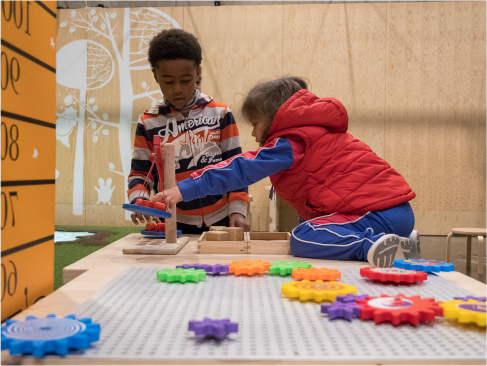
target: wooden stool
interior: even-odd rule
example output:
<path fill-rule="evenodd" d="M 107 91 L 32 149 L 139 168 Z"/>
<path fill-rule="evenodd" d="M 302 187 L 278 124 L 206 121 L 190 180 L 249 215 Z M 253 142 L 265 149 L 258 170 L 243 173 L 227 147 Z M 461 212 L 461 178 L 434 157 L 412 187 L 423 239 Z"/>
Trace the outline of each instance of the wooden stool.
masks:
<path fill-rule="evenodd" d="M 483 236 L 486 236 L 487 230 L 483 228 L 453 228 L 447 238 L 447 256 L 446 261 L 449 262 L 450 260 L 450 241 L 452 236 L 467 236 L 467 250 L 466 261 L 467 273 L 470 274 L 471 262 L 471 240 L 472 236 L 477 236 L 478 240 L 478 274 L 483 274 L 484 260 L 484 241 Z"/>

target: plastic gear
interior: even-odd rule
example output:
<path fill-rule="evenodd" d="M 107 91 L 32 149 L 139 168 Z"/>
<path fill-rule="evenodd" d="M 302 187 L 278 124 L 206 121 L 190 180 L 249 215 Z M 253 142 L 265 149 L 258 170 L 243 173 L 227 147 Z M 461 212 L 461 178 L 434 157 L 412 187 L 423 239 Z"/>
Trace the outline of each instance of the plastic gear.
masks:
<path fill-rule="evenodd" d="M 350 321 L 354 318 L 360 317 L 360 310 L 364 305 L 357 305 L 351 302 L 347 303 L 336 301 L 332 303 L 327 303 L 321 304 L 321 313 L 326 313 L 330 320 L 338 318 L 342 318 L 346 319 Z"/>
<path fill-rule="evenodd" d="M 344 303 L 356 303 L 357 300 L 367 300 L 373 298 L 367 294 L 359 295 L 355 295 L 351 293 L 348 294 L 344 296 L 341 295 L 337 296 L 336 301 Z"/>
<path fill-rule="evenodd" d="M 311 267 L 306 269 L 305 268 L 301 269 L 297 269 L 292 271 L 292 278 L 299 280 L 318 280 L 335 281 L 341 278 L 341 274 L 338 270 L 332 269 L 322 268 L 318 269 L 318 268 Z"/>
<path fill-rule="evenodd" d="M 442 302 L 438 305 L 443 308 L 443 316 L 447 318 L 456 319 L 461 323 L 475 323 L 481 327 L 486 327 L 486 301 L 482 302 L 471 299 L 467 300 L 469 301 L 455 300 L 448 302 Z"/>
<path fill-rule="evenodd" d="M 234 261 L 229 264 L 229 273 L 233 273 L 237 276 L 244 274 L 251 276 L 258 274 L 264 274 L 270 267 L 270 262 L 266 261 L 263 262 L 259 260 L 249 261 L 251 260 L 245 260 L 243 261 Z"/>
<path fill-rule="evenodd" d="M 62 355 L 66 355 L 69 348 L 78 348 L 85 349 L 89 348 L 91 342 L 98 341 L 100 333 L 100 324 L 95 323 L 89 318 L 76 319 L 76 315 L 69 315 L 63 318 L 58 318 L 53 313 L 43 318 L 38 318 L 34 316 L 27 316 L 25 321 L 19 321 L 7 319 L 6 326 L 2 325 L 1 342 L 1 350 L 9 349 L 11 355 L 32 354 L 36 357 L 41 357 L 48 353 L 56 353 Z"/>
<path fill-rule="evenodd" d="M 365 319 L 372 319 L 377 323 L 389 321 L 396 325 L 403 323 L 417 324 L 421 321 L 434 321 L 436 316 L 443 316 L 443 310 L 433 298 L 423 298 L 416 296 L 407 297 L 402 294 L 398 294 L 395 298 L 388 295 L 381 295 L 381 297 L 374 297 L 368 300 L 357 300 L 356 305 L 364 305 L 360 312 L 360 318 Z"/>
<path fill-rule="evenodd" d="M 190 331 L 194 331 L 196 335 L 211 336 L 219 338 L 224 338 L 230 333 L 234 333 L 238 332 L 238 323 L 233 323 L 228 319 L 217 320 L 213 320 L 205 317 L 203 321 L 195 321 L 193 320 L 189 321 L 188 330 Z"/>
<path fill-rule="evenodd" d="M 297 262 L 294 260 L 290 260 L 292 261 L 284 261 L 272 262 L 270 263 L 271 265 L 269 269 L 269 273 L 272 274 L 278 274 L 282 276 L 290 275 L 293 271 L 294 270 L 301 268 L 309 268 L 313 265 L 304 261 Z"/>
<path fill-rule="evenodd" d="M 184 264 L 180 266 L 176 266 L 176 268 L 188 269 L 193 268 L 199 270 L 203 270 L 208 273 L 214 274 L 223 273 L 228 273 L 229 271 L 229 265 L 215 264 L 217 265 L 197 264 Z"/>
<path fill-rule="evenodd" d="M 282 294 L 292 298 L 298 298 L 302 301 L 311 300 L 322 302 L 326 300 L 331 301 L 335 301 L 338 295 L 345 295 L 349 293 L 356 294 L 356 287 L 345 284 L 334 282 L 323 282 L 322 280 L 312 281 L 304 280 L 302 281 L 294 281 L 282 285 L 281 290 Z"/>
<path fill-rule="evenodd" d="M 398 259 L 394 261 L 393 267 L 426 272 L 447 272 L 454 271 L 454 266 L 452 263 L 448 263 L 443 261 L 428 260 L 420 259 Z"/>
<path fill-rule="evenodd" d="M 192 268 L 188 269 L 176 268 L 178 269 L 166 269 L 157 271 L 157 280 L 170 283 L 177 282 L 183 283 L 190 282 L 198 282 L 202 280 L 206 279 L 206 272 L 201 269 L 196 269 Z"/>
<path fill-rule="evenodd" d="M 412 270 L 408 270 L 399 268 L 380 268 L 378 267 L 370 268 L 360 268 L 360 274 L 362 277 L 366 277 L 372 280 L 378 280 L 382 282 L 393 282 L 397 283 L 406 282 L 408 283 L 421 282 L 427 279 L 427 273 Z"/>

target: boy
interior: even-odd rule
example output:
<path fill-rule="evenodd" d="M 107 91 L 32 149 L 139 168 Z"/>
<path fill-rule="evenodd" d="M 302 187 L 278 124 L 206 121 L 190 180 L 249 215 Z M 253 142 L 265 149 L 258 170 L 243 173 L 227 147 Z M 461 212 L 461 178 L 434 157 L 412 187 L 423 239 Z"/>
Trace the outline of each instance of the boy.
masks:
<path fill-rule="evenodd" d="M 230 158 L 241 153 L 237 126 L 229 107 L 200 92 L 195 86 L 201 75 L 201 48 L 196 38 L 191 34 L 180 29 L 162 30 L 151 42 L 148 54 L 155 80 L 159 85 L 164 98 L 159 104 L 146 111 L 140 118 L 136 129 L 131 171 L 128 179 L 129 187 L 128 194 L 130 203 L 134 203 L 138 196 L 149 200 L 150 192 L 143 184 L 151 168 L 150 155 L 153 151 L 153 135 L 159 135 L 163 144 L 169 142 L 175 144 L 176 172 L 176 180 L 180 181 L 190 176 L 194 171 Z M 247 186 L 222 195 L 213 195 L 187 202 L 182 202 L 177 205 L 178 228 L 186 233 L 200 233 L 212 225 L 242 227 L 245 231 L 249 231 L 249 226 L 245 219 L 248 201 Z M 148 178 L 150 187 L 157 193 L 158 174 L 151 174 Z M 145 222 L 142 215 L 134 213 L 131 219 L 136 224 Z"/>

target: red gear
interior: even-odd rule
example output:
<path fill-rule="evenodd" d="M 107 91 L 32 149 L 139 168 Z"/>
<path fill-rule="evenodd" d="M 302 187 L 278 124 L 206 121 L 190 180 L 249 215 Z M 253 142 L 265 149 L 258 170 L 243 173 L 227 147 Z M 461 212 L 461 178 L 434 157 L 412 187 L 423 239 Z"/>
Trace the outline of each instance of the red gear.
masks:
<path fill-rule="evenodd" d="M 419 296 L 406 297 L 402 293 L 394 297 L 382 294 L 379 298 L 375 297 L 365 300 L 358 299 L 355 305 L 363 305 L 360 311 L 360 318 L 365 319 L 372 319 L 377 323 L 389 321 L 396 325 L 406 322 L 413 324 L 417 324 L 421 321 L 434 321 L 436 316 L 443 316 L 443 308 L 439 306 L 439 303 L 434 301 L 434 298 L 422 298 Z"/>
<path fill-rule="evenodd" d="M 401 269 L 397 268 L 382 268 L 376 267 L 372 268 L 367 267 L 367 268 L 360 268 L 360 274 L 362 277 L 366 277 L 372 280 L 378 280 L 384 282 L 391 281 L 397 283 L 406 282 L 408 283 L 421 282 L 427 279 L 427 273 L 419 271 Z"/>

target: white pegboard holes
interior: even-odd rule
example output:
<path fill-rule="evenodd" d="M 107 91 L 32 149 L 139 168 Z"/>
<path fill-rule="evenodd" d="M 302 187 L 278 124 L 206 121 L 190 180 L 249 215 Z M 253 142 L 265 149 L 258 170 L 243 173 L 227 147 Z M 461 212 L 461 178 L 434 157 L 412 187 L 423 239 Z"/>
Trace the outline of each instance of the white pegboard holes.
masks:
<path fill-rule="evenodd" d="M 282 284 L 291 280 L 277 276 L 240 277 L 232 276 L 210 276 L 202 283 L 172 284 L 156 282 L 156 269 L 132 267 L 128 269 L 108 284 L 80 308 L 79 315 L 92 318 L 102 325 L 101 340 L 85 353 L 87 357 L 170 359 L 244 359 L 359 360 L 386 359 L 390 360 L 465 359 L 485 359 L 486 334 L 475 328 L 462 326 L 443 318 L 437 318 L 434 324 L 407 325 L 395 326 L 388 323 L 376 324 L 372 321 L 355 319 L 350 322 L 343 319 L 330 320 L 320 312 L 319 303 L 291 301 L 280 294 Z M 341 281 L 357 287 L 357 294 L 368 294 L 372 296 L 404 294 L 408 296 L 434 297 L 438 301 L 448 301 L 457 296 L 472 295 L 451 281 L 430 274 L 424 283 L 404 286 L 377 283 L 361 277 L 357 269 L 343 269 Z M 231 335 L 223 341 L 200 339 L 187 330 L 189 320 L 201 320 L 205 317 L 220 319 L 227 318 L 239 323 L 239 332 Z"/>

